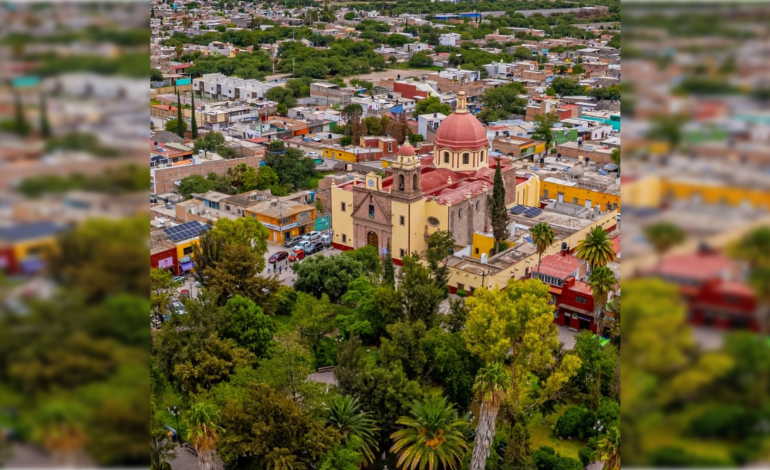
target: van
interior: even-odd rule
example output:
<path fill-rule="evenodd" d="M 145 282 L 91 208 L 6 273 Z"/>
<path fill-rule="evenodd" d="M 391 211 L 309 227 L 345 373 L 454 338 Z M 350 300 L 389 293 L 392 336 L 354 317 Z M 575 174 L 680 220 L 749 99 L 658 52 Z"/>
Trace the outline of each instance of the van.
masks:
<path fill-rule="evenodd" d="M 332 238 L 330 234 L 326 233 L 327 234 L 323 234 L 320 239 L 324 246 L 328 246 L 332 244 Z"/>

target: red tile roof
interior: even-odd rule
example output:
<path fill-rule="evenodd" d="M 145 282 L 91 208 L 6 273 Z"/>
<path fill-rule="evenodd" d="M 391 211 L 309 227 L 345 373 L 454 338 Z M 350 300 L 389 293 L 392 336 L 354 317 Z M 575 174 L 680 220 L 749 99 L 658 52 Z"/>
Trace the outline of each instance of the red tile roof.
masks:
<path fill-rule="evenodd" d="M 555 254 L 544 257 L 541 262 L 540 271 L 543 274 L 553 276 L 560 279 L 565 279 L 583 264 L 585 262 L 572 255 L 564 256 L 560 253 Z"/>
<path fill-rule="evenodd" d="M 717 278 L 731 266 L 731 261 L 718 253 L 691 253 L 680 255 L 672 255 L 665 257 L 660 265 L 655 271 L 659 274 L 668 277 L 689 279 L 699 281 L 705 281 L 709 279 Z"/>

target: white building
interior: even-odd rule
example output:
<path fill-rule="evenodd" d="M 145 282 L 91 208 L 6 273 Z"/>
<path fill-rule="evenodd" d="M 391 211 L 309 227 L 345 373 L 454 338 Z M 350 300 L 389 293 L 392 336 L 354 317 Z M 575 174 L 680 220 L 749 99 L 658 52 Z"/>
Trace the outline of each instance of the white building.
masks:
<path fill-rule="evenodd" d="M 435 113 L 431 114 L 424 114 L 418 116 L 418 133 L 424 137 L 427 141 L 428 129 L 437 130 L 440 124 L 447 116 L 441 113 Z"/>
<path fill-rule="evenodd" d="M 193 80 L 193 90 L 201 94 L 205 97 L 219 100 L 223 99 L 232 100 L 239 100 L 258 99 L 263 98 L 266 92 L 278 84 L 262 82 L 252 79 L 247 80 L 234 77 L 228 77 L 220 73 L 214 73 L 212 74 L 205 74 L 201 77 Z"/>
<path fill-rule="evenodd" d="M 439 37 L 439 44 L 442 46 L 449 46 L 456 47 L 458 42 L 461 40 L 461 35 L 456 33 L 448 33 L 446 34 L 441 34 Z"/>

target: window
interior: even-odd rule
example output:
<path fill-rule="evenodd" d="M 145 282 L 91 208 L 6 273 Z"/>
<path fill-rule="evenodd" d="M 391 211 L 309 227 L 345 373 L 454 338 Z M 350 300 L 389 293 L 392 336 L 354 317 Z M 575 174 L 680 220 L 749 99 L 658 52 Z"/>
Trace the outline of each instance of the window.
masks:
<path fill-rule="evenodd" d="M 585 207 L 587 208 L 591 208 L 592 206 L 592 201 L 590 199 L 586 199 L 585 202 Z"/>
<path fill-rule="evenodd" d="M 388 151 L 389 153 L 393 151 L 393 144 L 392 142 L 388 142 Z"/>
<path fill-rule="evenodd" d="M 399 215 L 399 221 L 401 226 L 404 226 L 405 224 L 405 218 L 402 214 L 400 217 Z"/>
<path fill-rule="evenodd" d="M 485 155 L 485 151 L 482 150 L 480 154 L 480 162 L 483 162 L 484 160 Z"/>
<path fill-rule="evenodd" d="M 587 303 L 587 299 L 584 297 L 580 296 L 576 296 L 575 298 L 578 303 L 582 303 L 583 304 Z"/>
<path fill-rule="evenodd" d="M 400 249 L 400 258 L 404 258 L 406 255 L 406 251 L 404 249 Z"/>
<path fill-rule="evenodd" d="M 430 216 L 432 217 L 428 217 L 427 222 L 428 220 L 428 224 L 434 227 L 435 227 L 439 226 L 440 222 L 436 217 Z"/>
<path fill-rule="evenodd" d="M 462 209 L 458 210 L 458 218 L 461 219 L 462 219 Z"/>
<path fill-rule="evenodd" d="M 547 199 L 549 195 L 549 191 L 546 189 L 544 189 L 543 192 L 543 197 Z"/>
<path fill-rule="evenodd" d="M 345 202 L 341 202 L 341 210 L 342 212 L 346 212 L 346 204 Z"/>
<path fill-rule="evenodd" d="M 184 255 L 188 255 L 192 254 L 193 250 L 192 246 L 190 246 L 183 249 L 183 253 Z"/>
<path fill-rule="evenodd" d="M 475 248 L 475 254 L 477 254 L 477 256 L 480 252 L 479 248 L 477 248 L 479 247 Z"/>
<path fill-rule="evenodd" d="M 465 288 L 464 284 L 460 283 L 457 284 L 457 289 L 460 290 L 465 290 Z"/>
<path fill-rule="evenodd" d="M 432 124 L 433 129 L 438 129 L 440 122 L 438 121 L 434 121 Z"/>
<path fill-rule="evenodd" d="M 373 218 L 374 216 L 375 210 L 374 205 L 369 204 L 369 217 Z"/>
<path fill-rule="evenodd" d="M 462 163 L 465 165 L 469 164 L 469 153 L 464 153 L 462 159 Z"/>
<path fill-rule="evenodd" d="M 480 203 L 481 202 L 477 201 L 475 206 L 475 210 L 478 211 L 479 211 L 480 205 Z"/>
<path fill-rule="evenodd" d="M 443 156 L 444 162 L 444 163 L 448 164 L 450 161 L 450 156 L 449 152 L 444 152 Z"/>
<path fill-rule="evenodd" d="M 399 175 L 398 182 L 399 180 L 399 189 L 400 191 L 404 191 L 404 185 L 405 187 L 404 181 L 404 177 L 403 175 Z"/>
<path fill-rule="evenodd" d="M 225 207 L 227 211 L 231 211 L 231 207 L 230 205 L 226 205 Z"/>
<path fill-rule="evenodd" d="M 347 238 L 346 234 L 342 234 L 342 241 L 343 243 L 347 242 Z"/>
<path fill-rule="evenodd" d="M 420 188 L 417 174 L 414 174 L 412 180 L 413 178 L 412 187 L 412 191 L 416 191 L 420 190 Z"/>
<path fill-rule="evenodd" d="M 579 204 L 579 199 L 576 197 L 573 198 L 573 203 L 575 204 Z"/>

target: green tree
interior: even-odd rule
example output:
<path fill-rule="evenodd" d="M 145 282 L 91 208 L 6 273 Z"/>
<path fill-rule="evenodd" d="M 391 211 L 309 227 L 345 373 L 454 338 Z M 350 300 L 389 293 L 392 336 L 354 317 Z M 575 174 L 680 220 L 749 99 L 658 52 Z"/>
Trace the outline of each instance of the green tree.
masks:
<path fill-rule="evenodd" d="M 373 463 L 379 447 L 375 438 L 376 427 L 370 413 L 361 410 L 361 406 L 357 398 L 347 395 L 333 395 L 329 401 L 325 416 L 327 424 L 336 429 L 345 441 L 357 437 L 361 442 L 360 448 L 366 463 Z"/>
<path fill-rule="evenodd" d="M 420 340 L 420 346 L 427 356 L 425 375 L 437 383 L 442 384 L 442 392 L 447 398 L 457 405 L 460 410 L 468 409 L 474 397 L 473 389 L 475 376 L 482 364 L 480 360 L 469 352 L 462 337 L 459 333 L 451 333 L 438 326 L 428 331 L 426 335 Z"/>
<path fill-rule="evenodd" d="M 207 132 L 203 138 L 199 138 L 194 141 L 194 150 L 196 153 L 204 151 L 218 152 L 219 148 L 224 148 L 225 144 L 224 136 L 218 132 Z"/>
<path fill-rule="evenodd" d="M 726 250 L 728 255 L 733 258 L 746 262 L 752 269 L 756 269 L 757 267 L 770 265 L 770 228 L 766 227 L 759 227 L 749 232 L 743 237 L 737 241 L 729 245 Z"/>
<path fill-rule="evenodd" d="M 462 298 L 453 299 L 449 298 L 449 311 L 444 318 L 446 319 L 442 322 L 442 326 L 452 333 L 460 332 L 464 327 L 466 322 L 469 309 L 465 304 L 465 300 Z"/>
<path fill-rule="evenodd" d="M 196 118 L 196 109 L 194 99 L 194 94 L 196 93 L 191 93 L 191 126 L 190 124 L 191 130 L 191 136 L 193 140 L 198 139 L 198 128 Z"/>
<path fill-rule="evenodd" d="M 672 152 L 678 148 L 683 138 L 683 133 L 682 129 L 685 123 L 685 118 L 680 115 L 673 115 L 671 116 L 663 116 L 654 118 L 646 137 L 654 141 L 660 141 L 668 143 Z"/>
<path fill-rule="evenodd" d="M 509 234 L 507 228 L 508 222 L 508 214 L 505 203 L 505 185 L 501 173 L 500 162 L 498 160 L 493 181 L 493 190 L 492 195 L 489 199 L 488 203 L 489 209 L 489 217 L 491 221 L 494 236 L 496 244 L 496 252 L 500 251 L 500 243 L 508 238 Z"/>
<path fill-rule="evenodd" d="M 173 376 L 180 385 L 181 389 L 187 393 L 198 392 L 210 389 L 214 385 L 225 380 L 236 367 L 251 364 L 254 360 L 254 354 L 244 348 L 237 347 L 234 341 L 229 339 L 223 340 L 215 333 L 211 333 L 196 349 L 194 353 L 190 351 L 186 361 L 178 363 L 174 366 Z"/>
<path fill-rule="evenodd" d="M 347 291 L 348 286 L 351 281 L 363 275 L 363 268 L 360 262 L 349 256 L 340 255 L 327 257 L 319 254 L 303 261 L 295 271 L 297 276 L 294 286 L 297 291 L 309 293 L 318 298 L 324 294 L 328 295 L 331 301 L 337 303 Z"/>
<path fill-rule="evenodd" d="M 165 315 L 168 311 L 168 305 L 176 295 L 176 289 L 179 284 L 173 281 L 173 275 L 169 270 L 161 269 L 150 269 L 150 299 L 151 311 L 158 315 Z"/>
<path fill-rule="evenodd" d="M 387 326 L 387 332 L 391 339 L 383 338 L 380 350 L 380 358 L 383 364 L 387 367 L 396 361 L 400 361 L 404 371 L 409 379 L 419 379 L 422 375 L 427 361 L 427 357 L 420 344 L 420 340 L 425 336 L 426 330 L 425 324 L 419 320 L 412 323 L 400 322 Z"/>
<path fill-rule="evenodd" d="M 187 129 L 187 125 L 185 121 L 180 121 L 176 118 L 172 118 L 167 120 L 164 127 L 166 131 L 172 132 L 178 135 L 181 133 L 183 135 Z"/>
<path fill-rule="evenodd" d="M 250 246 L 232 243 L 226 243 L 221 252 L 221 259 L 212 266 L 207 267 L 202 274 L 208 277 L 207 283 L 208 289 L 218 297 L 220 305 L 226 303 L 228 299 L 237 295 L 241 295 L 252 300 L 256 301 L 265 295 L 261 292 L 265 285 L 265 280 L 258 276 L 265 262 L 264 257 L 254 252 Z"/>
<path fill-rule="evenodd" d="M 608 298 L 610 293 L 615 291 L 618 285 L 618 281 L 615 277 L 614 272 L 609 268 L 604 266 L 593 269 L 588 278 L 588 284 L 591 288 L 594 302 L 594 317 L 596 324 L 596 331 L 599 336 L 604 336 L 605 311 Z"/>
<path fill-rule="evenodd" d="M 355 19 L 356 17 L 356 16 L 355 12 L 348 12 L 344 15 L 344 19 L 348 21 L 351 21 Z"/>
<path fill-rule="evenodd" d="M 256 218 L 250 217 L 242 217 L 235 219 L 219 218 L 211 231 L 214 236 L 221 236 L 226 243 L 240 245 L 249 249 L 258 259 L 255 266 L 256 272 L 261 272 L 265 267 L 265 262 L 264 258 L 267 251 L 267 238 L 270 236 L 268 230 Z"/>
<path fill-rule="evenodd" d="M 440 113 L 448 116 L 452 111 L 451 107 L 447 103 L 442 103 L 438 97 L 432 96 L 417 102 L 413 116 L 417 117 L 420 115 L 427 114 Z"/>
<path fill-rule="evenodd" d="M 45 94 L 41 92 L 40 101 L 40 133 L 43 138 L 46 139 L 50 138 L 52 134 L 48 117 L 48 112 Z"/>
<path fill-rule="evenodd" d="M 201 470 L 213 470 L 215 467 L 215 462 L 216 446 L 219 439 L 217 431 L 220 429 L 217 424 L 219 416 L 212 406 L 202 403 L 195 403 L 187 413 L 187 431 L 188 429 L 187 441 L 192 444 L 196 451 L 198 456 L 198 462 Z"/>
<path fill-rule="evenodd" d="M 179 136 L 183 138 L 187 127 L 182 114 L 182 109 L 180 96 L 177 90 L 177 122 L 176 131 Z"/>
<path fill-rule="evenodd" d="M 440 230 L 431 234 L 428 238 L 425 257 L 432 274 L 434 283 L 445 291 L 445 298 L 448 294 L 448 289 L 447 285 L 449 277 L 449 269 L 446 264 L 446 260 L 454 251 L 455 243 L 452 232 L 447 230 Z"/>
<path fill-rule="evenodd" d="M 515 50 L 513 54 L 514 59 L 519 60 L 525 61 L 532 60 L 532 52 L 527 48 L 522 46 L 518 46 Z"/>
<path fill-rule="evenodd" d="M 545 142 L 545 150 L 548 151 L 553 141 L 553 125 L 558 122 L 558 118 L 555 114 L 547 113 L 539 114 L 534 117 L 535 126 L 531 136 L 532 139 Z"/>
<path fill-rule="evenodd" d="M 684 231 L 675 224 L 668 222 L 662 222 L 650 225 L 644 227 L 644 235 L 649 244 L 652 245 L 658 257 L 659 263 L 662 261 L 664 255 L 673 247 L 684 242 L 686 235 Z"/>
<path fill-rule="evenodd" d="M 606 232 L 602 227 L 598 226 L 591 229 L 583 240 L 579 241 L 576 246 L 575 255 L 579 258 L 587 261 L 591 269 L 605 266 L 616 258 L 613 245 Z"/>
<path fill-rule="evenodd" d="M 279 470 L 301 469 L 321 460 L 340 440 L 339 433 L 330 426 L 326 426 L 294 401 L 276 392 L 267 385 L 253 382 L 245 385 L 242 396 L 228 404 L 222 414 L 222 424 L 226 430 L 219 442 L 218 453 L 225 463 L 240 468 L 263 468 Z"/>
<path fill-rule="evenodd" d="M 163 74 L 161 70 L 157 69 L 158 68 L 151 67 L 150 70 L 150 81 L 155 82 L 163 81 Z"/>
<path fill-rule="evenodd" d="M 548 223 L 543 222 L 534 226 L 530 231 L 530 235 L 535 245 L 538 256 L 537 272 L 540 273 L 541 260 L 542 254 L 555 242 L 555 234 L 554 232 Z"/>
<path fill-rule="evenodd" d="M 268 316 L 252 301 L 240 296 L 235 296 L 227 301 L 225 310 L 228 314 L 223 320 L 222 328 L 225 337 L 233 339 L 240 346 L 245 348 L 254 353 L 257 359 L 267 356 L 274 342 L 273 337 L 277 329 L 272 319 Z"/>
<path fill-rule="evenodd" d="M 620 470 L 621 466 L 621 452 L 620 447 L 621 443 L 620 434 L 620 430 L 616 427 L 610 427 L 604 437 L 597 442 L 597 449 L 593 457 L 599 461 L 604 462 L 603 466 L 603 470 Z"/>
<path fill-rule="evenodd" d="M 407 123 L 406 114 L 407 113 L 403 112 L 395 115 L 394 119 L 392 119 L 386 129 L 389 136 L 397 140 L 397 145 L 403 145 L 410 133 L 410 129 Z"/>
<path fill-rule="evenodd" d="M 526 100 L 520 95 L 526 95 L 526 91 L 521 83 L 513 82 L 502 86 L 485 90 L 481 97 L 481 101 L 485 104 L 483 110 L 479 113 L 478 118 L 483 122 L 488 123 L 494 121 L 508 119 L 512 114 L 521 115 L 525 114 Z"/>
<path fill-rule="evenodd" d="M 279 184 L 279 180 L 278 176 L 275 171 L 271 167 L 267 166 L 261 166 L 257 174 L 256 189 L 259 190 L 263 190 L 268 189 Z"/>
<path fill-rule="evenodd" d="M 620 172 L 621 170 L 621 152 L 620 148 L 616 148 L 612 150 L 611 155 L 611 159 L 614 164 L 618 166 L 618 170 L 616 171 Z"/>
<path fill-rule="evenodd" d="M 321 396 L 323 392 L 323 388 L 321 384 L 307 380 L 308 375 L 315 371 L 312 365 L 313 359 L 307 347 L 301 343 L 299 336 L 296 332 L 282 332 L 277 335 L 277 340 L 269 357 L 261 360 L 257 372 L 257 381 L 266 384 L 272 389 L 302 406 L 307 410 L 321 405 Z"/>
<path fill-rule="evenodd" d="M 390 34 L 387 40 L 387 44 L 392 47 L 399 47 L 403 46 L 409 42 L 409 37 L 399 34 Z M 432 66 L 432 60 L 430 64 Z"/>
<path fill-rule="evenodd" d="M 409 59 L 408 63 L 410 67 L 415 68 L 424 68 L 433 67 L 434 63 L 433 59 L 429 57 L 428 53 L 423 51 L 415 54 Z"/>
<path fill-rule="evenodd" d="M 585 70 L 582 65 L 578 63 L 572 66 L 572 70 L 571 75 L 577 75 L 584 74 Z"/>
<path fill-rule="evenodd" d="M 14 93 L 14 110 L 15 114 L 14 123 L 14 130 L 16 134 L 23 137 L 28 135 L 31 130 L 31 126 L 26 119 L 24 112 L 23 105 L 20 96 L 18 93 Z"/>
<path fill-rule="evenodd" d="M 505 462 L 509 464 L 511 470 L 530 470 L 533 465 L 531 457 L 530 436 L 525 415 L 522 413 L 518 413 L 513 426 L 510 439 L 507 445 L 505 455 Z"/>
<path fill-rule="evenodd" d="M 395 267 L 392 260 L 392 257 L 390 243 L 388 240 L 388 243 L 385 256 L 382 259 L 382 263 L 383 283 L 387 284 L 391 286 L 395 286 Z"/>
<path fill-rule="evenodd" d="M 170 461 L 176 458 L 176 453 L 174 450 L 175 445 L 168 440 L 167 435 L 167 431 L 162 420 L 161 415 L 157 412 L 155 404 L 155 398 L 151 396 L 150 407 L 151 412 L 150 417 L 151 436 L 150 439 L 150 466 L 151 470 L 171 470 Z"/>
<path fill-rule="evenodd" d="M 470 465 L 470 470 L 484 470 L 495 433 L 495 421 L 504 395 L 510 386 L 510 375 L 506 369 L 505 365 L 500 362 L 491 362 L 480 370 L 476 378 L 474 389 L 481 402 L 472 458 Z"/>
<path fill-rule="evenodd" d="M 410 416 L 403 416 L 397 420 L 397 424 L 406 427 L 390 435 L 394 442 L 391 451 L 400 455 L 396 466 L 401 469 L 410 468 L 427 468 L 431 470 L 442 468 L 453 470 L 457 467 L 468 447 L 463 431 L 468 425 L 467 421 L 459 418 L 455 409 L 445 398 L 438 395 L 431 395 L 424 400 L 415 402 L 410 411 Z"/>
<path fill-rule="evenodd" d="M 402 300 L 407 318 L 411 321 L 422 320 L 428 327 L 432 327 L 438 313 L 440 305 L 444 298 L 444 290 L 434 282 L 429 268 L 421 264 L 419 256 L 414 253 L 406 256 L 402 259 L 403 265 L 398 274 L 398 294 Z"/>

